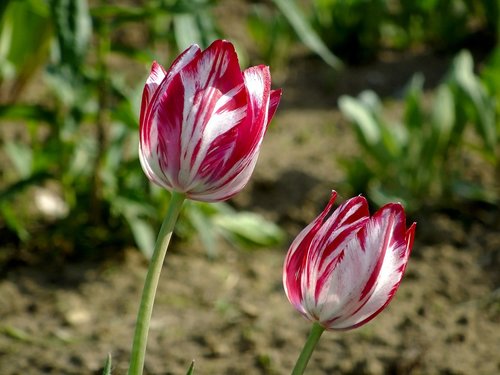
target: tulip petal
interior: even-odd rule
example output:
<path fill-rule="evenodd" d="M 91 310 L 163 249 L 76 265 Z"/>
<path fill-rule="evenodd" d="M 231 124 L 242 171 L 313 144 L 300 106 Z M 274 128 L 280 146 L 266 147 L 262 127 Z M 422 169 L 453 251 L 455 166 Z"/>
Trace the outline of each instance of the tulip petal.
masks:
<path fill-rule="evenodd" d="M 163 80 L 166 75 L 164 68 L 155 61 L 154 61 L 151 68 L 150 74 L 147 80 L 143 91 L 141 107 L 140 120 L 140 124 L 142 124 L 144 120 L 144 116 L 147 109 L 149 105 L 151 99 L 156 90 Z"/>
<path fill-rule="evenodd" d="M 211 189 L 205 189 L 203 195 L 196 195 L 207 201 L 225 200 L 234 195 L 246 185 L 254 169 L 264 134 L 268 123 L 268 112 L 271 80 L 269 68 L 265 66 L 257 66 L 245 70 L 243 74 L 247 101 L 244 121 L 239 123 L 228 132 L 219 136 L 213 143 L 213 149 L 222 154 L 223 151 L 224 160 L 212 151 L 206 158 L 203 164 L 209 163 L 215 160 L 219 162 L 219 168 L 212 168 L 210 178 L 220 182 Z M 230 168 L 224 168 L 224 164 L 231 166 Z"/>
<path fill-rule="evenodd" d="M 330 199 L 324 210 L 305 228 L 299 234 L 292 243 L 285 259 L 283 270 L 283 283 L 286 295 L 289 300 L 296 309 L 305 314 L 306 312 L 302 304 L 303 300 L 302 279 L 304 276 L 304 269 L 311 244 L 313 240 L 331 209 L 335 201 L 337 193 L 333 190 Z"/>
<path fill-rule="evenodd" d="M 200 48 L 196 45 L 192 45 L 177 57 L 171 65 L 167 72 L 164 69 L 161 65 L 154 61 L 152 65 L 150 74 L 146 82 L 143 92 L 141 107 L 140 124 L 143 125 L 145 120 L 145 113 L 148 109 L 150 114 L 152 108 L 150 106 L 151 101 L 158 88 L 167 77 L 167 80 L 177 73 L 197 55 L 200 53 Z M 156 96 L 157 98 L 163 94 L 166 87 L 167 81 L 163 86 L 162 92 L 158 92 Z"/>
<path fill-rule="evenodd" d="M 157 63 L 153 62 L 150 75 L 147 80 L 143 92 L 140 119 L 140 136 L 139 155 L 141 164 L 148 178 L 157 184 L 170 190 L 174 186 L 162 166 L 160 161 L 163 157 L 161 142 L 157 139 L 158 135 L 158 125 L 153 118 L 158 107 L 157 101 L 165 94 L 173 76 L 177 74 L 200 53 L 200 48 L 196 45 L 192 45 L 174 60 L 167 72 Z"/>
<path fill-rule="evenodd" d="M 281 99 L 282 94 L 282 90 L 280 89 L 276 89 L 278 90 L 272 90 L 270 96 L 269 108 L 268 113 L 268 123 L 270 122 L 272 118 L 273 118 L 278 106 Z"/>
<path fill-rule="evenodd" d="M 172 74 L 163 82 L 162 89 L 156 90 L 162 94 L 153 102 L 151 126 L 150 130 L 151 136 L 157 142 L 154 154 L 158 155 L 158 164 L 151 163 L 154 171 L 165 176 L 164 186 L 179 191 L 188 192 L 198 185 L 202 185 L 203 181 L 197 180 L 200 164 L 204 159 L 214 137 L 236 125 L 244 110 L 238 109 L 244 106 L 244 94 L 241 88 L 243 81 L 242 76 L 234 49 L 229 42 L 217 41 L 204 51 L 195 55 L 193 59 L 183 66 L 177 74 Z M 227 115 L 232 121 L 216 121 L 217 116 L 213 111 L 228 112 L 228 106 L 237 107 L 232 109 L 240 114 Z M 243 93 L 237 96 L 238 91 Z"/>
<path fill-rule="evenodd" d="M 400 204 L 388 204 L 379 210 L 367 223 L 346 251 L 346 260 L 338 270 L 338 279 L 346 280 L 346 275 L 354 270 L 358 275 L 357 288 L 351 289 L 353 298 L 348 301 L 344 301 L 340 303 L 343 307 L 342 314 L 338 319 L 331 317 L 327 323 L 331 329 L 351 329 L 363 325 L 380 313 L 387 305 L 394 295 L 401 281 L 410 253 L 414 235 L 415 223 L 406 232 L 404 210 Z M 359 275 L 365 276 L 360 280 Z"/>
<path fill-rule="evenodd" d="M 337 208 L 329 218 L 324 223 L 312 241 L 306 263 L 302 287 L 305 291 L 303 303 L 313 316 L 320 319 L 326 313 L 330 318 L 332 309 L 340 309 L 342 301 L 350 297 L 347 296 L 349 289 L 343 284 L 354 285 L 358 276 L 355 271 L 344 275 L 339 275 L 339 268 L 344 261 L 346 248 L 359 231 L 363 228 L 369 218 L 368 203 L 364 197 L 358 196 L 347 201 Z M 338 281 L 331 281 L 338 275 Z"/>
<path fill-rule="evenodd" d="M 280 100 L 281 90 L 270 91 L 271 79 L 268 67 L 260 66 L 251 68 L 242 73 L 233 44 L 219 39 L 202 52 L 197 45 L 190 47 L 175 61 L 166 73 L 158 64 L 154 63 L 143 92 L 140 122 L 140 162 L 147 176 L 155 183 L 169 190 L 185 193 L 189 199 L 204 201 L 219 201 L 227 199 L 239 192 L 247 183 L 255 166 L 263 136 Z"/>

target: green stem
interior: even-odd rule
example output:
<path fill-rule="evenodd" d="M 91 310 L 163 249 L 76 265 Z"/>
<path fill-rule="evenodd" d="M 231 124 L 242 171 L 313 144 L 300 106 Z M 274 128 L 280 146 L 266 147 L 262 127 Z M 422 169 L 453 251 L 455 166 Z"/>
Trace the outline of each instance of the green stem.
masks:
<path fill-rule="evenodd" d="M 185 195 L 173 192 L 172 195 L 169 208 L 158 235 L 153 255 L 151 259 L 145 281 L 137 318 L 132 348 L 130 365 L 128 375 L 141 375 L 143 371 L 147 342 L 149 328 L 153 307 L 156 291 L 165 256 L 182 204 L 185 199 Z"/>
<path fill-rule="evenodd" d="M 302 375 L 304 372 L 311 356 L 325 328 L 316 322 L 312 326 L 310 333 L 299 357 L 292 372 L 292 375 Z"/>

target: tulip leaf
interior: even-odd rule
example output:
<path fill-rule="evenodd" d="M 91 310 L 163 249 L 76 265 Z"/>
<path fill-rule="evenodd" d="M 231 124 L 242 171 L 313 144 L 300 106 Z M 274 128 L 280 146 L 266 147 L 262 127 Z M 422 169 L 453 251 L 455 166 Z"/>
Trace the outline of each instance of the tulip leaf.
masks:
<path fill-rule="evenodd" d="M 126 217 L 129 225 L 131 229 L 134 239 L 137 245 L 143 254 L 149 259 L 152 257 L 154 249 L 155 243 L 155 232 L 152 227 L 147 221 L 137 217 L 132 217 L 128 218 Z"/>
<path fill-rule="evenodd" d="M 339 106 L 343 114 L 356 125 L 363 140 L 369 147 L 374 147 L 381 141 L 381 135 L 380 128 L 375 119 L 368 108 L 359 101 L 352 97 L 348 96 L 341 96 L 339 99 Z"/>
<path fill-rule="evenodd" d="M 184 50 L 194 43 L 204 47 L 202 42 L 201 33 L 197 23 L 194 15 L 186 13 L 177 15 L 173 18 L 173 22 L 175 33 L 176 43 L 179 49 L 180 50 Z"/>
<path fill-rule="evenodd" d="M 148 258 L 152 256 L 154 249 L 156 238 L 156 234 L 148 218 L 152 216 L 154 212 L 153 208 L 143 202 L 140 197 L 128 196 L 112 196 L 109 200 L 110 203 L 114 212 L 124 217 L 129 226 L 137 246 L 144 255 Z"/>
<path fill-rule="evenodd" d="M 33 153 L 31 148 L 27 145 L 21 143 L 13 142 L 7 142 L 4 147 L 5 152 L 14 166 L 15 166 L 18 173 L 22 178 L 26 178 L 31 175 L 32 171 L 33 161 Z"/>
<path fill-rule="evenodd" d="M 68 64 L 75 70 L 79 70 L 80 67 L 88 50 L 88 46 L 90 42 L 92 31 L 91 18 L 86 0 L 54 0 L 50 2 L 51 8 L 55 23 L 61 62 Z"/>
<path fill-rule="evenodd" d="M 495 119 L 494 102 L 488 98 L 488 96 L 478 77 L 474 74 L 472 57 L 469 51 L 463 51 L 454 59 L 454 67 L 452 75 L 459 88 L 465 95 L 467 99 L 471 102 L 476 119 L 475 119 L 479 134 L 483 137 L 484 144 L 490 151 L 494 153 L 497 139 Z"/>
<path fill-rule="evenodd" d="M 191 364 L 186 374 L 187 375 L 193 375 L 194 373 L 194 359 L 191 363 Z"/>
<path fill-rule="evenodd" d="M 9 88 L 9 98 L 11 102 L 17 97 L 33 75 L 46 61 L 49 53 L 52 31 L 48 14 L 48 8 L 45 1 L 2 1 L 3 12 L 0 25 L 0 81 L 13 81 Z"/>
<path fill-rule="evenodd" d="M 323 59 L 330 66 L 335 69 L 340 69 L 343 65 L 340 59 L 337 58 L 328 48 L 309 24 L 296 4 L 294 0 L 272 0 L 286 18 L 304 44 Z"/>
<path fill-rule="evenodd" d="M 51 110 L 41 105 L 36 105 L 24 104 L 16 103 L 18 104 L 0 105 L 0 118 L 9 119 L 24 120 L 28 120 L 40 122 L 45 122 L 50 125 L 55 124 L 56 120 L 55 117 L 55 113 Z"/>
<path fill-rule="evenodd" d="M 216 216 L 214 220 L 216 225 L 223 230 L 223 233 L 228 239 L 246 247 L 253 247 L 258 246 L 269 247 L 278 245 L 284 240 L 284 233 L 277 225 L 267 220 L 260 215 L 248 212 L 241 212 L 237 213 Z"/>
<path fill-rule="evenodd" d="M 424 120 L 424 114 L 421 102 L 422 98 L 424 79 L 423 74 L 415 74 L 412 78 L 408 87 L 406 91 L 405 104 L 405 111 L 404 120 L 405 124 L 412 129 L 419 129 Z"/>
<path fill-rule="evenodd" d="M 8 205 L 0 200 L 0 215 L 5 222 L 8 228 L 15 232 L 18 237 L 21 241 L 27 241 L 30 237 L 30 233 L 26 229 L 24 223 L 22 219 L 18 217 L 18 212 L 14 209 L 12 205 Z"/>
<path fill-rule="evenodd" d="M 441 85 L 437 90 L 436 97 L 432 109 L 431 118 L 433 130 L 432 136 L 437 148 L 432 154 L 442 151 L 450 141 L 450 137 L 455 123 L 455 116 L 454 107 L 455 105 L 453 96 L 449 88 L 445 85 Z"/>
<path fill-rule="evenodd" d="M 188 219 L 196 230 L 199 237 L 206 250 L 208 256 L 213 258 L 216 254 L 217 235 L 212 218 L 212 215 L 204 211 L 204 207 L 208 206 L 207 204 L 188 201 L 185 206 L 185 214 L 187 215 Z"/>
<path fill-rule="evenodd" d="M 110 353 L 109 353 L 106 359 L 102 374 L 103 375 L 111 375 L 112 358 Z"/>

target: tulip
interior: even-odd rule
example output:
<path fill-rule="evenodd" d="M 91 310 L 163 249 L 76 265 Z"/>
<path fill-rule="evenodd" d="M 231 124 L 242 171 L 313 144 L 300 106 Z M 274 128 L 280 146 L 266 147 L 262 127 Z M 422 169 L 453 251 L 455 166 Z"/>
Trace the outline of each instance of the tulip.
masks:
<path fill-rule="evenodd" d="M 399 286 L 412 248 L 416 224 L 406 229 L 404 208 L 398 203 L 388 203 L 370 217 L 366 199 L 360 196 L 352 198 L 341 205 L 328 217 L 336 197 L 336 193 L 332 192 L 331 199 L 322 213 L 308 226 L 304 229 L 292 243 L 285 260 L 283 278 L 286 295 L 294 307 L 307 318 L 327 330 L 346 330 L 358 327 L 368 322 L 381 312 L 390 302 Z"/>
<path fill-rule="evenodd" d="M 235 195 L 246 185 L 255 167 L 263 137 L 281 99 L 281 90 L 271 90 L 271 79 L 269 67 L 261 65 L 241 71 L 233 44 L 218 39 L 202 52 L 196 44 L 189 47 L 174 61 L 168 71 L 154 61 L 143 91 L 140 115 L 139 156 L 142 168 L 151 181 L 172 192 L 169 208 L 159 232 L 144 284 L 133 340 L 128 375 L 139 375 L 143 374 L 149 328 L 159 278 L 175 224 L 185 199 L 212 202 L 223 201 Z"/>
<path fill-rule="evenodd" d="M 166 72 L 158 63 L 154 62 L 144 88 L 140 116 L 140 141 L 139 152 L 142 168 L 151 181 L 170 191 L 184 194 L 189 199 L 210 202 L 226 200 L 238 193 L 247 183 L 255 167 L 263 137 L 280 101 L 281 90 L 271 90 L 271 79 L 269 67 L 261 65 L 241 71 L 236 53 L 232 43 L 219 39 L 203 51 L 195 44 L 184 51 Z"/>

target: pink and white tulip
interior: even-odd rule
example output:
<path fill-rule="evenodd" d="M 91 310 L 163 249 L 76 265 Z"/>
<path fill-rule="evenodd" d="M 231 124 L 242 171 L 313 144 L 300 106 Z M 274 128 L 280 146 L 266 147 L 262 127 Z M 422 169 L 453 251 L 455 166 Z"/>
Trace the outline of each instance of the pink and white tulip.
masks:
<path fill-rule="evenodd" d="M 143 92 L 140 119 L 140 141 L 139 152 L 142 168 L 149 179 L 168 190 L 184 193 L 190 199 L 209 202 L 226 200 L 238 193 L 247 183 L 254 169 L 264 135 L 280 101 L 282 90 L 271 90 L 271 79 L 269 67 L 261 65 L 241 71 L 236 53 L 232 43 L 219 39 L 203 51 L 195 44 L 184 51 L 166 72 L 158 63 L 154 62 Z"/>
<path fill-rule="evenodd" d="M 400 204 L 392 203 L 385 205 L 370 217 L 366 199 L 360 196 L 352 198 L 341 205 L 328 217 L 336 197 L 336 193 L 332 192 L 331 199 L 322 213 L 308 226 L 303 230 L 293 242 L 287 254 L 284 265 L 283 280 L 286 295 L 294 307 L 308 319 L 319 324 L 328 330 L 346 330 L 358 327 L 368 322 L 381 312 L 389 303 L 399 286 L 412 248 L 416 226 L 414 222 L 407 231 L 404 209 Z"/>

